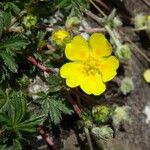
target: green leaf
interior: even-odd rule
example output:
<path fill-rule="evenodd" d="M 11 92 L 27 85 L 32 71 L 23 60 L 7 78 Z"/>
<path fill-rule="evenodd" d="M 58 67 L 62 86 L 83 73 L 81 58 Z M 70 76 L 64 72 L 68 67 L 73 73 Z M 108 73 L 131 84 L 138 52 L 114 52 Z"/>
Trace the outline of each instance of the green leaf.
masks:
<path fill-rule="evenodd" d="M 5 6 L 4 5 L 4 10 L 10 9 L 12 11 L 16 14 L 19 14 L 20 10 L 19 7 L 12 2 L 7 2 Z"/>
<path fill-rule="evenodd" d="M 7 145 L 0 145 L 0 150 L 8 150 L 8 149 Z"/>
<path fill-rule="evenodd" d="M 62 77 L 61 79 L 59 75 L 51 75 L 46 78 L 48 79 L 46 79 L 49 85 L 49 91 L 51 92 L 55 92 L 60 91 L 60 90 L 62 87 Z"/>
<path fill-rule="evenodd" d="M 12 150 L 22 150 L 23 149 L 21 144 L 19 140 L 18 139 L 14 139 L 13 142 L 13 146 Z"/>
<path fill-rule="evenodd" d="M 0 55 L 3 60 L 5 65 L 13 72 L 16 73 L 18 68 L 18 66 L 15 62 L 15 60 L 11 55 L 10 56 L 7 52 L 4 51 L 0 52 Z"/>
<path fill-rule="evenodd" d="M 62 1 L 58 0 L 56 1 L 58 1 L 57 4 L 58 2 L 57 7 L 58 8 L 66 7 L 67 3 L 68 5 L 69 0 L 60 0 Z"/>
<path fill-rule="evenodd" d="M 0 39 L 3 32 L 4 27 L 3 23 L 3 19 L 0 15 Z"/>
<path fill-rule="evenodd" d="M 13 36 L 0 42 L 0 49 L 5 49 L 18 50 L 22 50 L 20 49 L 24 47 L 28 44 L 27 41 L 25 39 L 20 36 Z"/>
<path fill-rule="evenodd" d="M 4 91 L 0 89 L 0 109 L 4 106 L 7 100 L 7 97 Z"/>
<path fill-rule="evenodd" d="M 5 124 L 9 122 L 9 119 L 7 115 L 3 113 L 0 113 L 0 123 L 5 123 Z"/>
<path fill-rule="evenodd" d="M 42 123 L 44 119 L 44 116 L 46 115 L 42 115 L 36 116 L 38 115 L 34 115 L 32 116 L 27 120 L 25 120 L 25 121 L 21 123 L 16 126 L 20 131 L 32 132 L 36 132 L 36 127 L 34 127 Z"/>
<path fill-rule="evenodd" d="M 27 111 L 27 109 L 26 105 L 27 105 L 26 101 L 26 97 L 22 91 L 13 91 L 9 96 L 10 102 L 8 106 L 1 114 L 0 112 L 0 126 L 1 126 L 3 130 L 9 131 L 9 133 L 12 133 L 16 135 L 15 137 L 18 137 L 18 139 L 22 139 L 24 136 L 23 132 L 24 133 L 25 132 L 27 133 L 36 132 L 36 126 L 41 124 L 43 122 L 44 118 L 45 115 L 41 115 L 33 114 L 33 111 L 32 114 L 34 115 L 30 115 Z M 12 138 L 11 140 L 13 140 Z"/>
<path fill-rule="evenodd" d="M 7 29 L 10 27 L 12 15 L 10 11 L 6 12 L 8 11 L 4 12 L 3 13 L 3 17 L 4 27 Z"/>
<path fill-rule="evenodd" d="M 13 93 L 12 98 L 14 100 L 10 101 L 12 102 L 14 107 L 17 111 L 15 111 L 15 119 L 14 117 L 15 122 L 19 122 L 24 118 L 26 111 L 27 107 L 26 109 L 26 99 L 25 95 L 21 92 L 20 91 L 16 93 L 16 92 Z"/>
<path fill-rule="evenodd" d="M 43 112 L 46 116 L 50 115 L 51 121 L 55 124 L 59 124 L 61 120 L 61 114 L 63 113 L 68 114 L 72 114 L 72 110 L 70 110 L 62 100 L 64 99 L 59 96 L 61 95 L 58 95 L 58 92 L 57 94 L 53 96 L 49 96 L 43 100 L 42 104 L 42 108 Z"/>

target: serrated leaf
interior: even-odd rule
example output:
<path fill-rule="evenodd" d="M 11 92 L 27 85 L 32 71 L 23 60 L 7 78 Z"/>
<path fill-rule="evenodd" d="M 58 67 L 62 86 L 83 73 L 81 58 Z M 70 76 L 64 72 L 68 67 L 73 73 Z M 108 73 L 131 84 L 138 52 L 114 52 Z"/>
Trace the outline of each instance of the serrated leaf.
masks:
<path fill-rule="evenodd" d="M 12 2 L 7 2 L 5 6 L 4 5 L 4 10 L 10 9 L 12 11 L 16 14 L 19 14 L 20 10 L 19 7 Z"/>
<path fill-rule="evenodd" d="M 9 96 L 10 100 L 10 102 L 7 108 L 1 113 L 0 114 L 0 125 L 1 125 L 3 130 L 9 131 L 11 134 L 11 132 L 15 133 L 18 138 L 23 138 L 23 136 L 22 132 L 26 132 L 28 133 L 35 132 L 36 130 L 36 126 L 41 124 L 44 119 L 44 115 L 39 115 L 35 114 L 31 115 L 26 111 L 26 98 L 23 93 L 22 91 L 16 91 L 18 92 L 13 91 Z"/>
<path fill-rule="evenodd" d="M 0 145 L 0 150 L 8 150 L 8 149 L 7 145 Z"/>
<path fill-rule="evenodd" d="M 18 139 L 14 139 L 13 142 L 13 146 L 12 150 L 22 150 L 23 149 L 21 144 L 19 140 Z"/>
<path fill-rule="evenodd" d="M 10 11 L 6 12 L 8 11 L 4 12 L 3 13 L 3 21 L 5 29 L 8 29 L 10 27 L 12 15 Z"/>
<path fill-rule="evenodd" d="M 47 81 L 49 85 L 49 91 L 51 92 L 55 92 L 60 91 L 60 90 L 62 87 L 62 80 L 59 75 L 51 75 L 47 77 Z"/>
<path fill-rule="evenodd" d="M 40 124 L 41 124 L 44 119 L 43 120 L 44 116 L 45 115 L 36 116 L 38 115 L 34 115 L 32 116 L 27 120 L 26 120 L 23 122 L 19 123 L 16 127 L 21 131 L 31 132 L 35 132 L 36 130 L 35 126 L 39 125 Z"/>
<path fill-rule="evenodd" d="M 6 49 L 17 50 L 21 50 L 21 48 L 22 48 L 28 44 L 26 40 L 23 38 L 19 36 L 13 36 L 0 42 L 0 49 Z"/>
<path fill-rule="evenodd" d="M 16 92 L 18 93 L 14 92 L 12 96 L 13 101 L 12 99 L 11 102 L 12 103 L 14 107 L 17 111 L 15 111 L 14 120 L 15 124 L 16 123 L 20 122 L 24 117 L 26 112 L 27 107 L 26 109 L 26 99 L 23 93 L 21 92 Z"/>
<path fill-rule="evenodd" d="M 2 34 L 4 28 L 3 21 L 3 19 L 0 15 L 0 39 Z"/>
<path fill-rule="evenodd" d="M 1 58 L 3 59 L 4 63 L 12 72 L 16 73 L 18 68 L 18 66 L 15 62 L 14 58 L 6 52 L 4 51 L 0 53 Z"/>
<path fill-rule="evenodd" d="M 72 112 L 73 111 L 69 109 L 65 104 L 66 103 L 62 103 L 64 102 L 60 100 L 58 96 L 52 96 L 50 97 L 51 96 L 47 97 L 47 98 L 43 100 L 42 105 L 42 109 L 44 114 L 48 116 L 49 113 L 51 120 L 54 124 L 59 124 L 61 120 L 61 114 L 63 113 L 67 114 L 71 114 Z"/>
<path fill-rule="evenodd" d="M 55 7 L 60 8 L 67 6 L 66 5 L 68 4 L 69 0 L 60 0 L 62 1 L 58 0 L 57 2 L 57 6 Z"/>
<path fill-rule="evenodd" d="M 7 97 L 4 91 L 0 89 L 0 111 L 2 107 L 3 107 L 7 100 Z"/>

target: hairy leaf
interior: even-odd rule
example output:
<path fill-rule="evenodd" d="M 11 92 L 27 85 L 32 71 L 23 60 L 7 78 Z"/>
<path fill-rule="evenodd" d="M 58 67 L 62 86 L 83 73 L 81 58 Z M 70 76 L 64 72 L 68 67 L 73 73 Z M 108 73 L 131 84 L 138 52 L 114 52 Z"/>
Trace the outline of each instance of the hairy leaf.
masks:
<path fill-rule="evenodd" d="M 0 49 L 5 49 L 18 50 L 22 50 L 20 49 L 24 47 L 28 44 L 27 41 L 25 39 L 20 36 L 11 36 L 11 37 L 0 42 Z"/>
<path fill-rule="evenodd" d="M 61 115 L 62 113 L 67 114 L 71 114 L 72 112 L 72 110 L 68 108 L 64 102 L 63 103 L 64 98 L 63 100 L 62 95 L 60 97 L 60 94 L 56 93 L 58 94 L 56 94 L 52 96 L 48 96 L 42 100 L 39 101 L 42 103 L 42 109 L 44 114 L 48 116 L 49 115 L 50 115 L 51 121 L 55 124 L 56 124 L 60 123 L 61 119 Z"/>
<path fill-rule="evenodd" d="M 16 72 L 17 72 L 18 65 L 15 63 L 15 61 L 14 57 L 13 57 L 6 52 L 5 51 L 1 51 L 3 52 L 0 52 L 0 55 L 4 62 L 4 63 L 11 71 L 15 73 Z"/>

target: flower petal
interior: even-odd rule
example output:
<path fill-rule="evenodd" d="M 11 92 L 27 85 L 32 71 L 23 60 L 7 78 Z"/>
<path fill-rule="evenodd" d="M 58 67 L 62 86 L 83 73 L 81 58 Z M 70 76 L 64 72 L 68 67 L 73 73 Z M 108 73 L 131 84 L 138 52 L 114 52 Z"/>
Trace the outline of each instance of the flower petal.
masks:
<path fill-rule="evenodd" d="M 66 84 L 70 87 L 72 88 L 75 87 L 79 86 L 83 80 L 84 76 L 83 72 L 82 74 L 83 66 L 81 63 L 75 62 L 69 62 L 71 63 L 67 63 L 63 65 L 60 69 L 60 74 L 62 78 L 66 78 Z"/>
<path fill-rule="evenodd" d="M 95 33 L 91 35 L 90 39 L 89 43 L 90 41 L 90 45 L 92 49 L 92 53 L 94 57 L 99 58 L 104 56 L 108 56 L 111 55 L 112 51 L 112 47 L 110 43 L 108 41 L 103 34 L 97 33 Z"/>
<path fill-rule="evenodd" d="M 86 76 L 83 80 L 80 86 L 83 91 L 88 94 L 90 94 L 99 95 L 105 91 L 106 87 L 102 80 L 101 76 L 99 75 L 89 75 L 91 76 Z"/>
<path fill-rule="evenodd" d="M 65 54 L 68 59 L 72 61 L 76 61 L 85 60 L 89 55 L 89 48 L 88 43 L 82 36 L 78 35 L 79 36 L 75 36 L 71 42 L 72 43 L 67 44 L 65 50 Z"/>
<path fill-rule="evenodd" d="M 100 69 L 102 74 L 102 78 L 104 82 L 110 81 L 110 80 L 114 78 L 117 73 L 116 70 L 117 70 L 119 66 L 119 62 L 117 58 L 114 56 L 110 56 L 109 58 L 104 61 L 100 64 Z"/>

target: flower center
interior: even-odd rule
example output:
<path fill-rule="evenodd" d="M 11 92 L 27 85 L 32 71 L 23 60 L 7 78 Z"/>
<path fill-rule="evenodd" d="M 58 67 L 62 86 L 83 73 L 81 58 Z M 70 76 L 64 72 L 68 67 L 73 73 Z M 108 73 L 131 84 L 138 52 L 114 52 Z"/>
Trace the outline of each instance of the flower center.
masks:
<path fill-rule="evenodd" d="M 87 74 L 87 75 L 91 75 L 100 74 L 100 68 L 99 70 L 100 62 L 100 61 L 92 57 L 90 57 L 85 61 L 83 62 L 84 68 L 83 72 Z"/>

